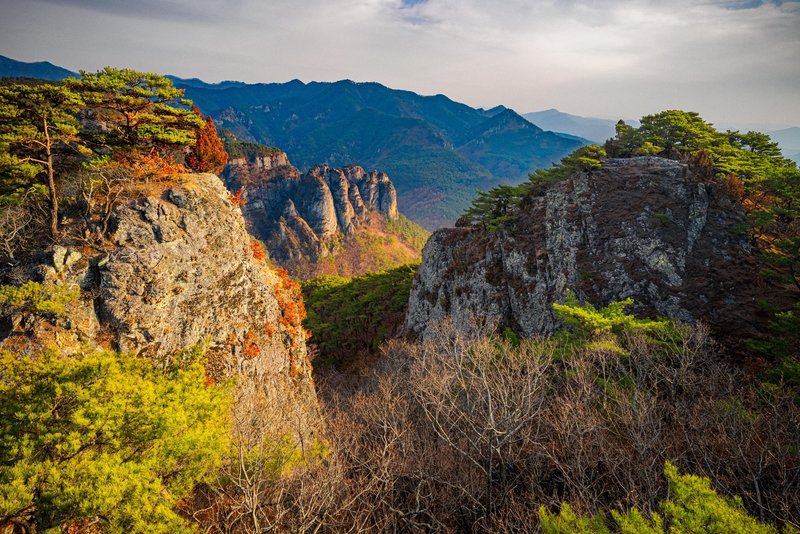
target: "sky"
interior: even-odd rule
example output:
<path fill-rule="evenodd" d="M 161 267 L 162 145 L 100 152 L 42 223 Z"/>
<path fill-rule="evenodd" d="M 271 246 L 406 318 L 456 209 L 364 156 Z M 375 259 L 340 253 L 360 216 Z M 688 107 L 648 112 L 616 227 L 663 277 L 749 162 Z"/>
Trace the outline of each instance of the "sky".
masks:
<path fill-rule="evenodd" d="M 754 128 L 800 126 L 800 0 L 550 0 L 0 0 L 0 54 L 22 61 L 47 61 L 74 70 L 96 70 L 107 65 L 199 78 L 207 81 L 234 80 L 257 82 L 367 80 L 424 94 L 441 94 L 475 107 L 508 106 L 521 113 L 553 108 L 579 115 L 612 118 L 633 118 L 667 109 L 695 111 L 716 125 Z"/>

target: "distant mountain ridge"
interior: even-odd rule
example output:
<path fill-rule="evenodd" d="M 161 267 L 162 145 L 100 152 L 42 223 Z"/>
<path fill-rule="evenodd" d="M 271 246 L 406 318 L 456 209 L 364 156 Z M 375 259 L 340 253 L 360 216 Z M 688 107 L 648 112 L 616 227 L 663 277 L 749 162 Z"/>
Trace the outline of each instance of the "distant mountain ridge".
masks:
<path fill-rule="evenodd" d="M 498 106 L 489 110 L 471 108 L 441 95 L 423 96 L 409 91 L 395 90 L 374 82 L 360 83 L 349 81 L 303 83 L 297 79 L 286 83 L 257 84 L 222 88 L 177 82 L 201 110 L 241 139 L 281 147 L 302 171 L 320 163 L 340 167 L 353 164 L 382 169 L 392 176 L 397 191 L 399 210 L 430 229 L 451 224 L 474 197 L 476 189 L 487 189 L 502 183 L 518 183 L 535 169 L 549 166 L 586 142 L 542 130 L 508 108 Z"/>
<path fill-rule="evenodd" d="M 50 80 L 60 80 L 69 77 L 79 77 L 78 73 L 63 68 L 46 61 L 36 62 L 22 62 L 0 55 L 0 77 L 23 77 L 36 78 Z"/>
<path fill-rule="evenodd" d="M 186 95 L 221 126 L 230 130 L 240 139 L 282 148 L 303 172 L 320 163 L 338 167 L 355 164 L 370 168 L 381 168 L 392 176 L 397 192 L 400 211 L 430 229 L 452 224 L 469 204 L 478 189 L 488 189 L 500 184 L 521 182 L 535 169 L 549 166 L 586 142 L 580 139 L 542 130 L 503 105 L 488 109 L 477 109 L 454 101 L 443 95 L 424 96 L 408 91 L 391 89 L 375 82 L 357 83 L 349 80 L 304 83 L 296 79 L 285 83 L 249 84 L 228 81 L 214 84 L 171 76 L 176 86 L 185 89 Z M 8 59 L 9 63 L 0 75 L 24 75 L 52 79 L 75 74 L 48 64 L 26 64 Z"/>
<path fill-rule="evenodd" d="M 767 132 L 772 140 L 777 142 L 781 148 L 784 156 L 797 162 L 800 163 L 800 127 L 791 127 L 775 131 Z"/>
<path fill-rule="evenodd" d="M 553 108 L 541 111 L 526 113 L 521 115 L 542 129 L 575 136 L 600 144 L 606 140 L 615 136 L 615 127 L 617 120 L 578 116 L 567 113 Z M 638 126 L 638 121 L 624 119 L 630 126 Z"/>

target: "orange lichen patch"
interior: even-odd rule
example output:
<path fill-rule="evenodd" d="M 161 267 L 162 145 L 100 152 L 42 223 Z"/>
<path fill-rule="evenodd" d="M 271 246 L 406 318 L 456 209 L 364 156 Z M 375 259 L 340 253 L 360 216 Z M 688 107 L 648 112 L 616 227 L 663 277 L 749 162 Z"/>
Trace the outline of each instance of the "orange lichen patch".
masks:
<path fill-rule="evenodd" d="M 229 199 L 232 203 L 240 207 L 244 207 L 246 203 L 246 198 L 244 192 L 244 187 L 240 187 L 235 193 L 231 192 L 228 193 Z"/>
<path fill-rule="evenodd" d="M 266 323 L 265 326 L 265 334 L 266 334 L 268 338 L 272 338 L 275 333 L 275 327 L 273 323 Z"/>
<path fill-rule="evenodd" d="M 237 339 L 236 334 L 232 332 L 230 333 L 229 333 L 226 339 L 226 342 L 228 345 L 232 345 L 236 343 Z"/>
<path fill-rule="evenodd" d="M 254 258 L 259 261 L 263 261 L 266 257 L 266 253 L 264 248 L 260 241 L 253 239 L 251 242 L 250 247 Z"/>
<path fill-rule="evenodd" d="M 255 335 L 252 331 L 248 330 L 244 336 L 243 345 L 243 354 L 246 358 L 250 359 L 254 358 L 260 354 L 260 348 L 257 343 L 257 340 Z"/>

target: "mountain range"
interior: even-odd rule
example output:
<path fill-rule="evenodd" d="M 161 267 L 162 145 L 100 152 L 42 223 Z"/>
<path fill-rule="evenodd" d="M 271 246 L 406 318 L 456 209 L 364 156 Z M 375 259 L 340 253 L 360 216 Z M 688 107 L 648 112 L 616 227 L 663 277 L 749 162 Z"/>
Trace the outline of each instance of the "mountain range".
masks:
<path fill-rule="evenodd" d="M 545 131 L 511 110 L 499 105 L 491 109 L 474 108 L 454 101 L 443 95 L 424 96 L 408 91 L 392 89 L 377 83 L 358 83 L 348 80 L 329 83 L 292 81 L 284 83 L 252 84 L 228 81 L 214 84 L 171 76 L 174 83 L 222 128 L 231 131 L 238 139 L 277 147 L 284 151 L 302 173 L 319 164 L 341 167 L 356 164 L 369 169 L 380 169 L 391 176 L 397 190 L 399 210 L 413 220 L 430 229 L 452 224 L 470 202 L 478 189 L 488 189 L 500 184 L 522 182 L 534 169 L 547 167 L 587 141 L 571 136 Z M 5 58 L 0 69 L 0 76 L 21 76 L 54 79 L 76 74 L 65 69 L 54 71 L 54 65 L 24 63 Z"/>
<path fill-rule="evenodd" d="M 800 163 L 800 127 L 792 127 L 770 132 L 767 132 L 773 140 L 777 142 L 782 149 L 784 156 L 797 162 Z"/>
<path fill-rule="evenodd" d="M 451 225 L 473 198 L 477 189 L 487 189 L 503 183 L 517 183 L 526 179 L 529 172 L 550 165 L 587 141 L 544 131 L 508 108 L 497 107 L 487 111 L 455 102 L 443 95 L 423 96 L 408 91 L 394 90 L 377 83 L 358 83 L 348 80 L 330 83 L 293 81 L 282 83 L 229 86 L 225 84 L 203 85 L 175 80 L 176 86 L 184 88 L 187 96 L 222 128 L 229 130 L 239 139 L 280 147 L 302 172 L 318 164 L 340 167 L 355 163 L 369 169 L 380 168 L 391 176 L 397 189 L 399 210 L 428 229 Z"/>
<path fill-rule="evenodd" d="M 553 108 L 541 111 L 526 113 L 521 116 L 543 129 L 579 137 L 600 144 L 615 136 L 617 120 L 578 116 L 567 113 Z M 638 128 L 638 121 L 625 119 L 625 123 Z"/>
<path fill-rule="evenodd" d="M 615 134 L 615 120 L 574 115 L 551 109 L 521 115 L 501 105 L 490 109 L 474 108 L 454 101 L 443 95 L 424 96 L 408 91 L 392 89 L 377 83 L 357 83 L 349 80 L 305 83 L 298 80 L 283 83 L 251 84 L 235 81 L 208 83 L 196 78 L 170 77 L 202 111 L 241 140 L 275 146 L 285 151 L 302 173 L 320 163 L 340 168 L 354 163 L 370 169 L 379 168 L 391 175 L 397 191 L 399 210 L 428 229 L 451 225 L 475 196 L 476 190 L 486 190 L 500 184 L 521 182 L 535 169 L 548 167 L 576 148 L 591 142 L 601 143 Z M 0 56 L 0 76 L 58 79 L 78 74 L 46 62 L 26 63 Z M 768 133 L 780 144 L 786 157 L 800 161 L 800 128 L 794 127 Z M 629 125 L 636 126 L 638 121 L 626 120 Z"/>
<path fill-rule="evenodd" d="M 79 77 L 78 73 L 63 68 L 46 61 L 29 63 L 19 61 L 0 55 L 0 76 L 5 77 L 25 77 L 52 80 L 60 80 L 69 77 Z"/>

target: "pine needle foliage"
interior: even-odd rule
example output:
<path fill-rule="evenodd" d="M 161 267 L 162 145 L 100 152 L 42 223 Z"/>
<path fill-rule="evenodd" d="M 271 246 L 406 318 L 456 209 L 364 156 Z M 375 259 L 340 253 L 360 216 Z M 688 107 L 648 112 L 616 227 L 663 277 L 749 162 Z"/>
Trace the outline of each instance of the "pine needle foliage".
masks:
<path fill-rule="evenodd" d="M 67 531 L 76 525 L 96 524 L 105 532 L 180 532 L 190 530 L 174 509 L 177 500 L 189 493 L 195 483 L 219 467 L 229 446 L 231 393 L 225 386 L 208 385 L 202 365 L 197 361 L 167 374 L 155 368 L 151 360 L 112 353 L 86 353 L 67 357 L 49 353 L 31 358 L 2 351 L 0 355 L 0 524 L 14 523 L 30 531 Z"/>
<path fill-rule="evenodd" d="M 681 475 L 676 467 L 667 460 L 664 471 L 669 484 L 669 497 L 660 503 L 662 514 L 654 512 L 648 517 L 634 508 L 628 511 L 611 510 L 611 522 L 602 511 L 592 515 L 579 515 L 565 502 L 557 513 L 550 512 L 543 506 L 539 510 L 542 531 L 546 534 L 609 534 L 616 531 L 624 534 L 703 533 L 758 534 L 775 534 L 779 532 L 776 527 L 761 523 L 747 513 L 739 497 L 727 498 L 718 494 L 712 487 L 710 479 L 690 474 Z M 782 532 L 789 534 L 797 531 L 788 526 Z"/>

